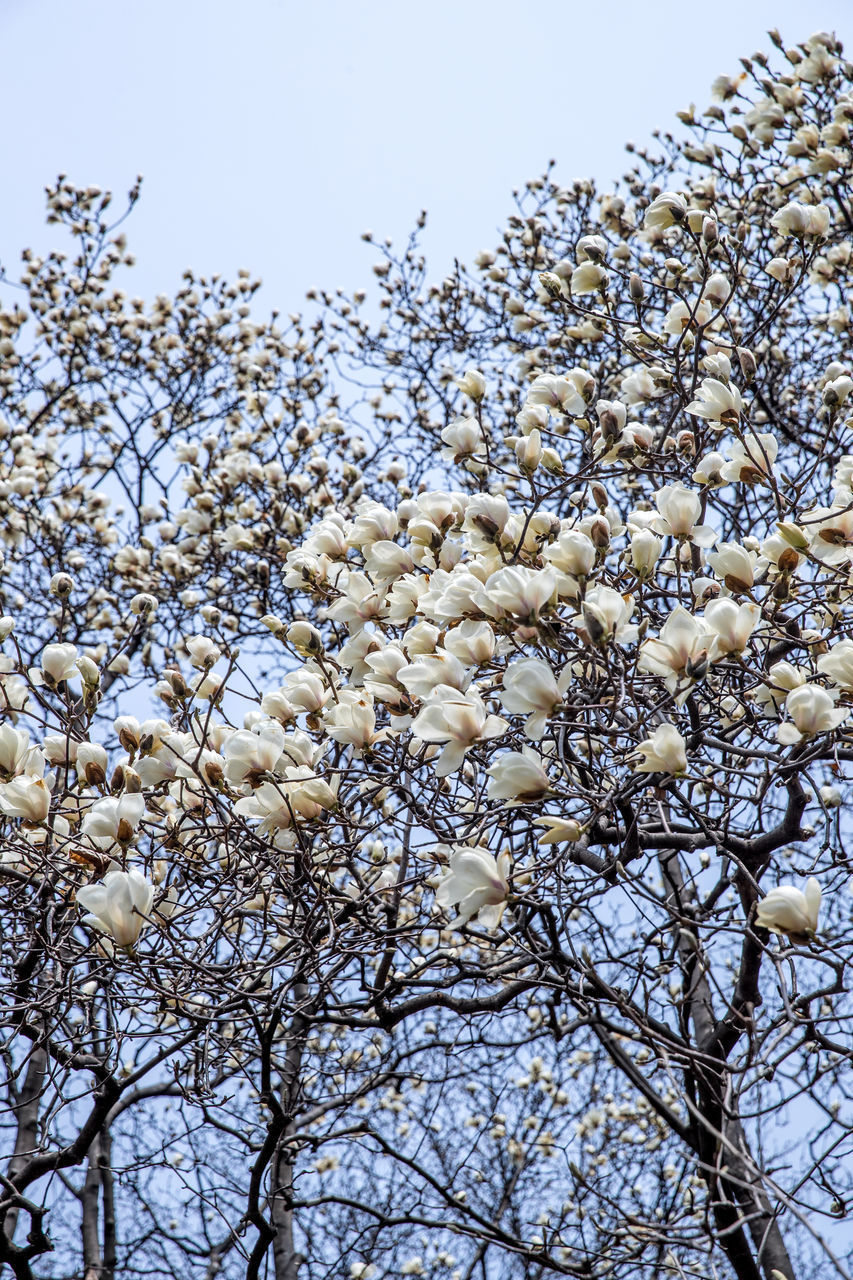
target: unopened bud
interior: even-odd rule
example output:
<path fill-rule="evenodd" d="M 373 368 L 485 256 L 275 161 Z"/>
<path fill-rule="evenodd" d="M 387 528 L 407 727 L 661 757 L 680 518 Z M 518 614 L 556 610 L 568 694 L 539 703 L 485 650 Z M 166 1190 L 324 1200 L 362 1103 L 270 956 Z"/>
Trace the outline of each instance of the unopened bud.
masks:
<path fill-rule="evenodd" d="M 562 282 L 559 276 L 552 272 L 544 272 L 539 274 L 539 280 L 544 290 L 548 293 L 551 298 L 556 299 L 561 298 L 561 290 Z"/>
<path fill-rule="evenodd" d="M 583 603 L 582 608 L 582 615 L 585 628 L 593 644 L 598 645 L 608 635 L 608 628 L 606 619 L 603 614 L 597 607 Z"/>
<path fill-rule="evenodd" d="M 158 602 L 152 594 L 148 593 L 138 593 L 131 599 L 130 606 L 131 611 L 134 615 L 147 617 L 153 615 L 156 611 Z"/>
<path fill-rule="evenodd" d="M 117 827 L 116 838 L 119 844 L 126 846 L 132 839 L 134 830 L 132 825 L 126 818 L 121 818 L 118 823 Z"/>
<path fill-rule="evenodd" d="M 809 545 L 808 539 L 801 529 L 795 523 L 789 522 L 779 522 L 777 525 L 777 530 L 786 543 L 791 547 L 798 551 L 805 551 Z"/>
<path fill-rule="evenodd" d="M 589 537 L 597 549 L 602 550 L 610 545 L 611 537 L 610 525 L 606 519 L 598 518 L 593 521 L 589 531 Z"/>
<path fill-rule="evenodd" d="M 79 672 L 85 685 L 93 688 L 98 686 L 100 682 L 100 671 L 96 663 L 90 658 L 84 655 L 77 659 L 76 665 Z"/>
<path fill-rule="evenodd" d="M 746 382 L 750 383 L 754 380 L 757 370 L 757 363 L 754 354 L 748 348 L 738 347 L 737 352 L 738 358 L 742 373 Z"/>
<path fill-rule="evenodd" d="M 274 615 L 264 615 L 260 620 L 261 624 L 265 626 L 274 636 L 279 637 L 283 635 L 286 629 L 285 623 Z"/>
<path fill-rule="evenodd" d="M 594 503 L 598 511 L 601 512 L 605 510 L 608 504 L 608 496 L 604 487 L 601 483 L 596 481 L 591 484 L 591 495 Z"/>
<path fill-rule="evenodd" d="M 620 433 L 620 428 L 618 420 L 615 414 L 612 410 L 605 410 L 599 413 L 599 423 L 603 437 L 610 443 L 617 438 Z"/>
<path fill-rule="evenodd" d="M 167 672 L 166 677 L 175 695 L 180 698 L 184 698 L 189 695 L 189 691 L 182 674 L 178 671 L 171 670 Z"/>
<path fill-rule="evenodd" d="M 324 646 L 321 634 L 311 623 L 305 620 L 297 620 L 288 627 L 286 632 L 287 638 L 293 647 L 303 656 L 318 656 L 324 652 Z"/>
<path fill-rule="evenodd" d="M 74 588 L 74 584 L 73 579 L 66 573 L 60 572 L 53 575 L 49 584 L 49 593 L 61 599 L 67 599 L 70 595 Z"/>
<path fill-rule="evenodd" d="M 215 760 L 208 760 L 203 766 L 203 771 L 206 781 L 213 787 L 218 788 L 222 786 L 224 781 L 224 774 L 221 764 Z"/>
<path fill-rule="evenodd" d="M 631 273 L 629 280 L 629 293 L 632 300 L 635 304 L 640 304 L 643 300 L 645 292 L 643 281 L 637 273 Z"/>
<path fill-rule="evenodd" d="M 718 231 L 716 219 L 710 216 L 706 216 L 703 220 L 702 227 L 702 237 L 704 242 L 709 246 L 715 244 L 718 238 Z"/>
<path fill-rule="evenodd" d="M 98 744 L 85 742 L 79 744 L 75 763 L 78 775 L 82 775 L 88 786 L 99 787 L 104 785 L 106 781 L 107 754 L 104 748 Z"/>
<path fill-rule="evenodd" d="M 708 659 L 707 650 L 703 650 L 694 658 L 688 658 L 685 665 L 686 674 L 691 678 L 697 680 L 701 680 L 707 672 L 708 668 Z"/>

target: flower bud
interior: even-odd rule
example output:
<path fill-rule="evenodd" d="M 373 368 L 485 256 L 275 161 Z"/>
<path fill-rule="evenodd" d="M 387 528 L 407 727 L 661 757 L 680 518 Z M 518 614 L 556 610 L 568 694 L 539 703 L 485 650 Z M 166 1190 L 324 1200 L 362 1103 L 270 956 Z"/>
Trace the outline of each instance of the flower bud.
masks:
<path fill-rule="evenodd" d="M 539 274 L 539 280 L 543 288 L 553 299 L 557 299 L 561 297 L 561 290 L 562 282 L 559 276 L 552 272 L 544 272 Z"/>
<path fill-rule="evenodd" d="M 261 624 L 265 626 L 275 637 L 281 637 L 285 632 L 286 626 L 280 619 L 273 615 L 267 615 L 263 616 L 260 620 Z"/>
<path fill-rule="evenodd" d="M 77 659 L 76 666 L 80 673 L 84 683 L 87 687 L 94 688 L 98 686 L 100 682 L 100 671 L 96 663 L 89 657 L 84 655 Z"/>
<path fill-rule="evenodd" d="M 757 370 L 757 363 L 754 354 L 748 349 L 740 346 L 737 350 L 738 359 L 745 381 L 749 384 L 754 380 Z"/>
<path fill-rule="evenodd" d="M 325 651 L 321 634 L 311 623 L 305 620 L 297 620 L 288 627 L 286 632 L 287 638 L 293 647 L 303 656 L 318 656 Z"/>
<path fill-rule="evenodd" d="M 135 615 L 148 617 L 153 615 L 156 611 L 158 602 L 152 594 L 148 593 L 138 593 L 132 599 L 130 603 L 131 612 Z"/>
<path fill-rule="evenodd" d="M 67 599 L 70 595 L 74 588 L 74 584 L 73 579 L 66 573 L 60 572 L 53 575 L 50 581 L 49 588 L 49 593 L 61 599 Z"/>
<path fill-rule="evenodd" d="M 102 786 L 106 783 L 107 753 L 101 745 L 87 742 L 83 742 L 77 747 L 76 764 L 78 776 L 84 778 L 87 786 L 98 787 Z"/>
<path fill-rule="evenodd" d="M 472 368 L 467 370 L 463 376 L 456 379 L 456 383 L 461 392 L 475 401 L 483 400 L 486 390 L 486 381 L 484 375 L 478 370 Z"/>
<path fill-rule="evenodd" d="M 629 293 L 632 300 L 637 305 L 643 301 L 645 291 L 643 282 L 640 276 L 636 273 L 631 273 L 629 280 Z"/>
<path fill-rule="evenodd" d="M 610 545 L 611 537 L 610 527 L 608 521 L 603 518 L 598 518 L 593 521 L 589 531 L 589 537 L 597 549 L 601 550 L 606 548 Z"/>

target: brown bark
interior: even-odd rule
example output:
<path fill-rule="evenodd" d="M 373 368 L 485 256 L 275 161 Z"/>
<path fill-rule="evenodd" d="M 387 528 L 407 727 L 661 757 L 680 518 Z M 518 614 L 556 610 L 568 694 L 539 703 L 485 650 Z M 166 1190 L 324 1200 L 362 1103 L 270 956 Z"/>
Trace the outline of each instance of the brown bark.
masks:
<path fill-rule="evenodd" d="M 677 853 L 666 853 L 659 858 L 671 909 L 679 922 L 678 947 L 684 982 L 685 1036 L 692 1030 L 694 1042 L 701 1047 L 716 1045 L 719 1051 L 709 1062 L 704 1051 L 692 1074 L 692 1092 L 696 1107 L 696 1135 L 700 1158 L 700 1174 L 709 1182 L 719 1241 L 740 1280 L 775 1280 L 774 1269 L 790 1280 L 796 1276 L 775 1214 L 764 1189 L 760 1169 L 752 1158 L 730 1089 L 731 1081 L 718 1033 L 720 1022 L 716 1017 L 698 930 L 693 925 L 695 902 L 692 890 L 684 884 Z M 741 1019 L 739 1032 L 746 1030 L 747 1024 Z"/>
<path fill-rule="evenodd" d="M 13 1106 L 13 1110 L 17 1117 L 17 1131 L 14 1152 L 9 1163 L 7 1175 L 11 1181 L 25 1168 L 29 1156 L 36 1151 L 40 1100 L 47 1063 L 47 1052 L 43 1046 L 37 1045 L 32 1052 L 23 1085 Z M 14 1238 L 20 1206 L 14 1205 L 7 1211 L 4 1227 L 7 1240 L 11 1242 Z"/>

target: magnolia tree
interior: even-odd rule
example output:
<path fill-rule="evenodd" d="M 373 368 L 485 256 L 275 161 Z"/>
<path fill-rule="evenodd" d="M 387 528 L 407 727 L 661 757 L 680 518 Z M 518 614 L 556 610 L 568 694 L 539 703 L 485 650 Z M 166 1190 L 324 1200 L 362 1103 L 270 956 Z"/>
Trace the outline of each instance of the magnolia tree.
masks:
<path fill-rule="evenodd" d="M 0 317 L 0 496 L 3 544 L 0 763 L 4 1107 L 0 1256 L 15 1277 L 329 1278 L 768 1277 L 849 1276 L 853 1081 L 848 967 L 853 951 L 845 807 L 853 758 L 853 360 L 851 356 L 853 68 L 825 33 L 789 50 L 778 47 L 714 83 L 712 106 L 658 138 L 611 192 L 545 177 L 526 186 L 497 246 L 430 287 L 415 235 L 402 255 L 380 248 L 377 308 L 360 295 L 314 295 L 312 317 L 252 319 L 253 279 L 193 278 L 149 306 L 118 287 L 131 258 L 106 194 L 61 180 L 48 193 L 49 218 L 70 236 L 70 253 L 26 254 L 19 284 L 4 276 Z"/>

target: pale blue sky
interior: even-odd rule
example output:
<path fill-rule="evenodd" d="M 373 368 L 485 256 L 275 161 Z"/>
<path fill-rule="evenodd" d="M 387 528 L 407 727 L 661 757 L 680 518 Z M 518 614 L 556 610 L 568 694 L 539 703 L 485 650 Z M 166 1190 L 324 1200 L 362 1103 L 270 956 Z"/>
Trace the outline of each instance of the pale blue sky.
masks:
<path fill-rule="evenodd" d="M 6 197 L 0 229 L 0 258 L 11 267 L 24 243 L 41 250 L 55 243 L 56 231 L 42 227 L 42 188 L 61 170 L 79 182 L 126 190 L 138 172 L 145 174 L 144 196 L 128 230 L 139 258 L 132 289 L 144 295 L 173 288 L 185 267 L 230 273 L 243 264 L 264 277 L 264 304 L 293 311 L 310 285 L 355 287 L 368 282 L 375 255 L 359 241 L 364 228 L 402 240 L 422 206 L 431 212 L 427 245 L 434 275 L 441 276 L 456 253 L 464 259 L 493 242 L 495 229 L 510 210 L 510 191 L 555 156 L 562 179 L 591 175 L 604 182 L 624 169 L 623 143 L 671 125 L 674 111 L 693 101 L 705 107 L 714 75 L 739 71 L 738 56 L 770 45 L 763 33 L 774 24 L 793 42 L 819 28 L 834 29 L 853 46 L 852 1 L 715 0 L 711 3 L 547 0 L 433 0 L 429 3 L 245 0 L 0 0 L 0 41 L 6 110 L 2 149 Z"/>

